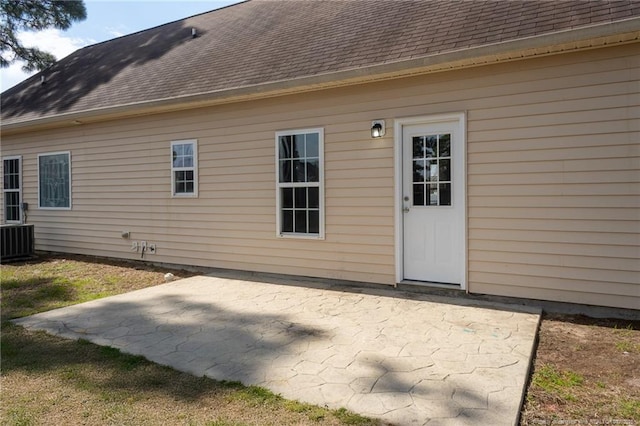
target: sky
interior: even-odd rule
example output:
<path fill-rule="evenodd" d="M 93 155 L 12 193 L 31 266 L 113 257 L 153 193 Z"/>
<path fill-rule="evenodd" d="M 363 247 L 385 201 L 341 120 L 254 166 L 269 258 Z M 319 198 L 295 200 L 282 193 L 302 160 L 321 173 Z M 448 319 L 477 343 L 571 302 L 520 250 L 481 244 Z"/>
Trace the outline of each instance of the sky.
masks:
<path fill-rule="evenodd" d="M 51 29 L 38 32 L 23 32 L 18 36 L 25 46 L 35 46 L 51 53 L 58 59 L 65 57 L 79 48 L 184 18 L 239 2 L 239 0 L 84 0 L 87 11 L 87 20 L 75 23 L 66 31 Z M 27 74 L 21 70 L 22 63 L 16 62 L 9 67 L 0 69 L 0 93 L 27 78 L 36 72 Z"/>

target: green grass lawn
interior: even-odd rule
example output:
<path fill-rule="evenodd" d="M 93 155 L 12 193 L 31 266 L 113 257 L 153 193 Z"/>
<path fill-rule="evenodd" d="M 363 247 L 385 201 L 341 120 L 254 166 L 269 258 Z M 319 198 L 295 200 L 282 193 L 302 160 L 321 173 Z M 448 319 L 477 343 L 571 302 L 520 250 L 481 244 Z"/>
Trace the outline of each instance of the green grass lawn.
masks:
<path fill-rule="evenodd" d="M 83 340 L 77 341 L 63 339 L 40 332 L 30 332 L 8 320 L 44 311 L 162 283 L 165 270 L 137 265 L 104 262 L 83 258 L 49 257 L 26 263 L 3 265 L 0 271 L 2 334 L 1 348 L 2 369 L 0 403 L 2 425 L 102 424 L 150 425 L 155 424 L 188 425 L 375 425 L 380 423 L 342 409 L 334 410 L 285 399 L 263 388 L 197 377 L 149 362 L 142 357 L 125 354 L 113 348 L 98 346 Z M 178 278 L 193 275 L 187 272 L 170 271 Z"/>

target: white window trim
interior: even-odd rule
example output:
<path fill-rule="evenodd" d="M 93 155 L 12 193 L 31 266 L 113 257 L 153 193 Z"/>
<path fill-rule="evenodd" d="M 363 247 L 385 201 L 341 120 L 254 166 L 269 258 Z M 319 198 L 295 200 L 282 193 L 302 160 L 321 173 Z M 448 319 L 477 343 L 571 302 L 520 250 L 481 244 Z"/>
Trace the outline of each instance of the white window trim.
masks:
<path fill-rule="evenodd" d="M 198 198 L 198 148 L 197 139 L 188 139 L 186 140 L 181 140 L 171 141 L 170 150 L 171 181 L 171 193 L 173 198 Z M 186 144 L 188 143 L 193 144 L 193 167 L 173 167 L 173 149 L 174 145 Z M 194 193 L 175 193 L 175 171 L 188 171 L 193 169 L 194 175 Z"/>
<path fill-rule="evenodd" d="M 38 191 L 37 195 L 38 201 L 38 209 L 45 210 L 72 210 L 72 162 L 71 151 L 58 151 L 56 152 L 51 152 L 39 154 L 37 156 L 37 165 L 38 187 Z M 40 158 L 46 156 L 59 155 L 64 154 L 68 155 L 69 159 L 69 189 L 68 187 L 69 195 L 69 207 L 46 207 L 41 206 L 40 179 Z"/>
<path fill-rule="evenodd" d="M 4 222 L 10 224 L 23 224 L 23 214 L 22 205 L 23 199 L 22 195 L 23 179 L 23 175 L 22 156 L 18 155 L 10 156 L 2 157 L 3 173 L 3 185 L 2 189 L 3 195 L 3 214 Z M 17 191 L 13 189 L 9 190 L 4 189 L 4 160 L 19 160 L 19 188 Z M 5 192 L 18 192 L 19 196 L 19 215 L 20 217 L 18 221 L 7 220 L 6 215 L 6 207 L 4 204 L 5 200 L 4 195 Z"/>
<path fill-rule="evenodd" d="M 277 131 L 275 135 L 275 160 L 276 202 L 276 237 L 281 238 L 310 239 L 319 240 L 325 240 L 325 195 L 324 172 L 324 128 L 308 128 L 304 129 L 298 129 Z M 280 169 L 279 160 L 279 138 L 282 136 L 294 135 L 305 133 L 317 133 L 319 144 L 318 148 L 319 164 L 319 177 L 318 181 L 319 193 L 319 234 L 287 233 L 281 231 L 281 200 L 280 191 L 281 187 L 288 187 L 292 185 L 282 185 L 279 180 Z M 307 186 L 307 183 L 301 183 L 296 186 Z"/>

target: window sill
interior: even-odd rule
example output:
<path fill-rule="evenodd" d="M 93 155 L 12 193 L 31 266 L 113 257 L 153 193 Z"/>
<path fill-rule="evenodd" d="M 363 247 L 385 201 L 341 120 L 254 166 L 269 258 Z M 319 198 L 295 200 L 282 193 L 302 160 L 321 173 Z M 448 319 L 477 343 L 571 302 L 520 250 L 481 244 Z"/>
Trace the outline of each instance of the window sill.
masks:
<path fill-rule="evenodd" d="M 297 239 L 318 240 L 324 240 L 325 236 L 321 234 L 306 234 L 286 233 L 281 233 L 277 234 L 278 239 L 279 238 L 292 239 Z"/>
<path fill-rule="evenodd" d="M 171 198 L 198 198 L 198 194 L 172 194 Z"/>

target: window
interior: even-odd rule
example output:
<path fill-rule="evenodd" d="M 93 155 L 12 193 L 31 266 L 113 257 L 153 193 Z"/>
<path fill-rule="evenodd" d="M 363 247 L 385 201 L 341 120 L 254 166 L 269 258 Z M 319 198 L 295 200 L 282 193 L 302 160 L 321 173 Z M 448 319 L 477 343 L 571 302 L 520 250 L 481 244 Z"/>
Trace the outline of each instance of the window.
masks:
<path fill-rule="evenodd" d="M 451 134 L 433 134 L 435 135 L 414 136 L 412 140 L 413 144 L 413 206 L 450 206 L 452 197 L 451 190 L 451 178 L 452 174 L 451 167 Z"/>
<path fill-rule="evenodd" d="M 172 195 L 176 197 L 188 196 L 193 197 L 197 196 L 198 191 L 197 176 L 197 140 L 184 140 L 171 142 L 171 151 L 172 189 Z"/>
<path fill-rule="evenodd" d="M 309 129 L 286 132 L 280 132 L 276 133 L 277 177 L 277 206 L 278 236 L 296 236 L 318 238 L 324 237 L 324 199 L 323 176 L 323 129 Z"/>
<path fill-rule="evenodd" d="M 21 176 L 21 157 L 17 156 L 5 157 L 3 160 L 3 180 L 4 202 L 4 218 L 6 223 L 22 223 L 20 204 L 21 206 L 21 185 L 22 181 Z"/>
<path fill-rule="evenodd" d="M 71 209 L 71 175 L 70 152 L 57 152 L 57 153 L 38 154 L 38 173 L 39 195 L 39 208 L 48 209 Z"/>

